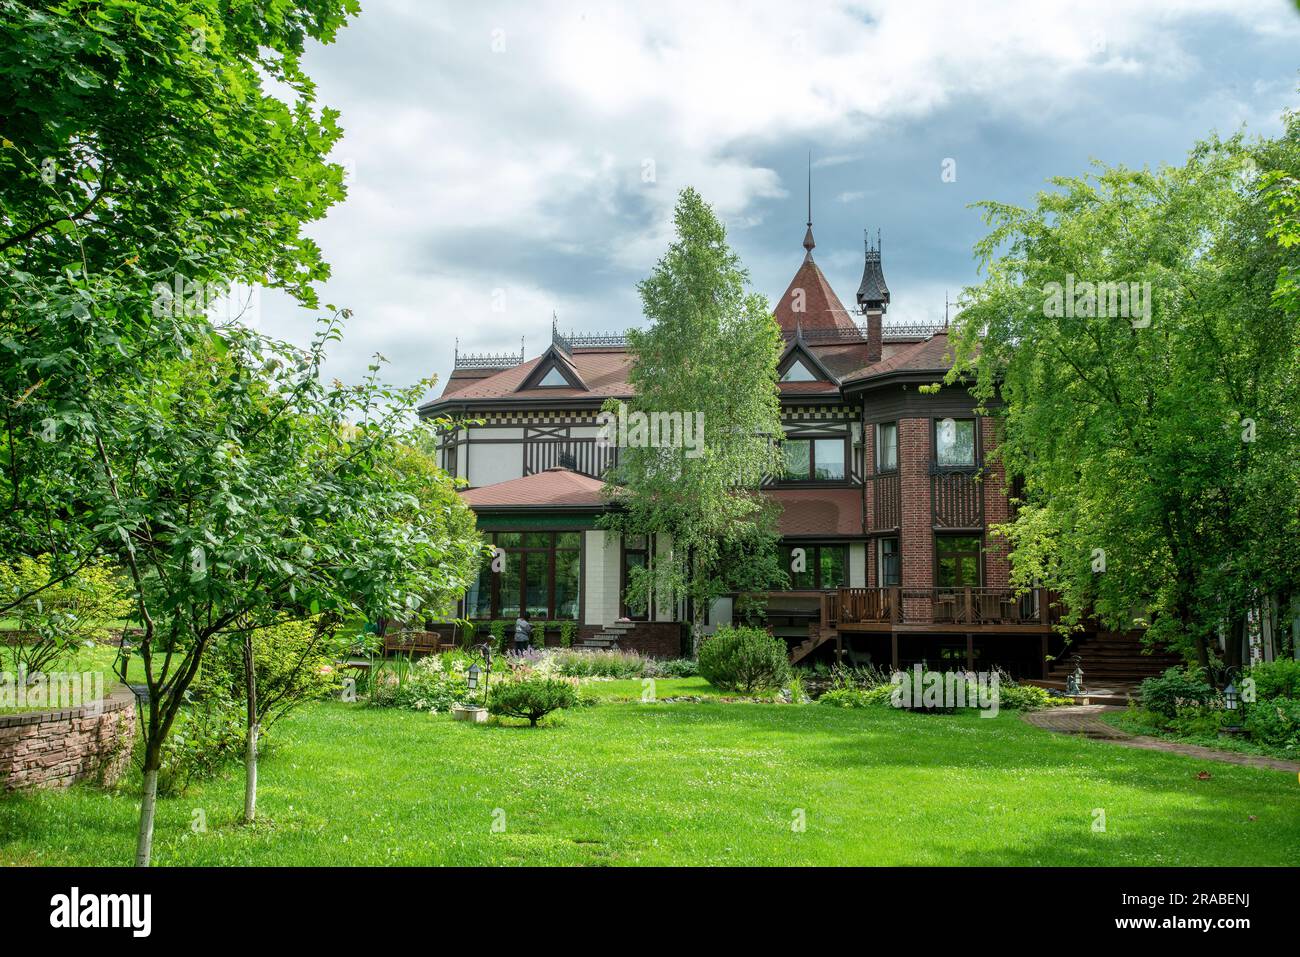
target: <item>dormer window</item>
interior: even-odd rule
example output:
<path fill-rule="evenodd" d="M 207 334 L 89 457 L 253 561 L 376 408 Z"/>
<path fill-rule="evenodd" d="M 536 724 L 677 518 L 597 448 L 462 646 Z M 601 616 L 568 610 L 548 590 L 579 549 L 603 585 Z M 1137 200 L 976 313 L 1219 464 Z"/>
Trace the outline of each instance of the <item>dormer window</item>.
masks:
<path fill-rule="evenodd" d="M 560 372 L 558 368 L 552 366 L 545 374 L 538 383 L 538 387 L 568 387 L 570 384 Z"/>
<path fill-rule="evenodd" d="M 801 359 L 796 358 L 780 377 L 781 382 L 807 382 L 818 381 L 818 376 L 813 373 Z"/>

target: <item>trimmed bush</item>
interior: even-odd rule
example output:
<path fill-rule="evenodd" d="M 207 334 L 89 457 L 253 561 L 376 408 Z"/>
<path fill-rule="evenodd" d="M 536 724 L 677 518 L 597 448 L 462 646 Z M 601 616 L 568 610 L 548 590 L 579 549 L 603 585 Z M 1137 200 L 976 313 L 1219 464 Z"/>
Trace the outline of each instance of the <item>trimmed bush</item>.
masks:
<path fill-rule="evenodd" d="M 761 629 L 749 627 L 722 627 L 700 646 L 698 666 L 700 675 L 718 688 L 747 693 L 778 687 L 784 682 L 789 672 L 788 651 L 785 642 Z"/>
<path fill-rule="evenodd" d="M 1180 708 L 1196 707 L 1201 708 L 1208 706 L 1216 697 L 1215 691 L 1203 677 L 1198 669 L 1174 667 L 1165 671 L 1163 675 L 1146 679 L 1140 684 L 1139 694 L 1143 707 L 1167 718 L 1175 718 Z"/>
<path fill-rule="evenodd" d="M 489 693 L 488 708 L 490 714 L 528 719 L 531 727 L 536 727 L 539 720 L 556 710 L 574 707 L 579 704 L 577 691 L 572 682 L 551 678 L 533 678 L 507 682 L 493 687 Z"/>

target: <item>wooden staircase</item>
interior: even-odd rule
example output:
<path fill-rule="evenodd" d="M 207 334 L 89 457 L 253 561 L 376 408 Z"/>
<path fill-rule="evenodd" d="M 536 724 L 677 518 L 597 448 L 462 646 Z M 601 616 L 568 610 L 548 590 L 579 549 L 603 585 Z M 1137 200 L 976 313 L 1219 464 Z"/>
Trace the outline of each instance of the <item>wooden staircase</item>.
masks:
<path fill-rule="evenodd" d="M 1176 655 L 1165 652 L 1146 653 L 1139 633 L 1120 633 L 1103 631 L 1085 638 L 1069 646 L 1061 656 L 1050 664 L 1045 681 L 1054 685 L 1059 682 L 1062 687 L 1075 668 L 1077 655 L 1084 674 L 1084 687 L 1102 687 L 1114 689 L 1134 689 L 1147 677 L 1157 676 L 1170 667 L 1180 664 L 1182 660 Z"/>
<path fill-rule="evenodd" d="M 790 661 L 792 665 L 797 663 L 809 655 L 827 641 L 832 640 L 836 637 L 835 629 L 814 623 L 809 625 L 809 637 L 792 649 Z"/>

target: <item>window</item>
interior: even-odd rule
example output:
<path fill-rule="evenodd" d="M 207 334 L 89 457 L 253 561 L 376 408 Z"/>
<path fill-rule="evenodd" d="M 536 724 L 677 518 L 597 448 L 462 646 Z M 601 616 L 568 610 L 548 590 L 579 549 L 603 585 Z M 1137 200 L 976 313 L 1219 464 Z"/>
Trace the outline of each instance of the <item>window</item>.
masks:
<path fill-rule="evenodd" d="M 901 584 L 901 563 L 899 548 L 899 542 L 897 538 L 883 538 L 878 540 L 877 547 L 877 575 L 879 587 L 893 587 Z"/>
<path fill-rule="evenodd" d="M 552 366 L 546 373 L 538 383 L 538 387 L 568 387 L 570 384 L 557 367 Z"/>
<path fill-rule="evenodd" d="M 957 535 L 936 535 L 936 585 L 941 588 L 979 587 L 980 583 L 980 550 L 981 540 L 979 536 Z"/>
<path fill-rule="evenodd" d="M 477 579 L 466 594 L 466 615 L 475 619 L 512 619 L 518 616 L 521 608 L 526 608 L 531 618 L 538 620 L 576 619 L 578 614 L 581 574 L 581 532 L 493 532 L 484 537 L 500 552 L 500 571 L 493 572 L 491 558 L 483 563 Z"/>
<path fill-rule="evenodd" d="M 946 418 L 935 422 L 935 439 L 936 461 L 939 466 L 973 466 L 975 462 L 975 423 L 973 419 L 958 419 Z"/>
<path fill-rule="evenodd" d="M 786 382 L 803 382 L 818 381 L 818 376 L 815 375 L 801 359 L 796 358 L 781 376 L 779 381 Z"/>
<path fill-rule="evenodd" d="M 833 589 L 847 586 L 847 547 L 842 544 L 790 544 L 781 546 L 782 559 L 793 590 L 818 590 Z"/>
<path fill-rule="evenodd" d="M 635 568 L 649 568 L 649 542 L 647 536 L 630 535 L 625 537 L 623 544 L 622 587 L 622 614 L 632 620 L 646 620 L 649 616 L 648 603 L 630 604 L 627 599 L 627 588 L 630 581 L 630 571 Z"/>
<path fill-rule="evenodd" d="M 898 467 L 898 427 L 896 422 L 881 423 L 876 426 L 877 445 L 876 454 L 876 472 L 887 472 L 896 471 Z"/>
<path fill-rule="evenodd" d="M 782 444 L 784 463 L 783 478 L 788 481 L 835 481 L 845 479 L 846 445 L 845 440 L 840 438 L 816 439 L 787 437 Z"/>

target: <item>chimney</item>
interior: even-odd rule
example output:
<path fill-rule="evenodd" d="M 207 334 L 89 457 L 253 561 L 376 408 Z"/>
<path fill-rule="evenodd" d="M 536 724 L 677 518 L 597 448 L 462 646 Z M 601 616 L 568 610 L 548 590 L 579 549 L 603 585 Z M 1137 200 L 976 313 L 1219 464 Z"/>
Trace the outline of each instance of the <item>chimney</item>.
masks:
<path fill-rule="evenodd" d="M 881 360 L 883 347 L 883 318 L 890 300 L 890 294 L 884 279 L 881 260 L 879 231 L 876 247 L 872 247 L 864 230 L 865 260 L 863 276 L 856 296 L 859 312 L 865 317 L 867 326 L 868 361 L 875 362 Z"/>

